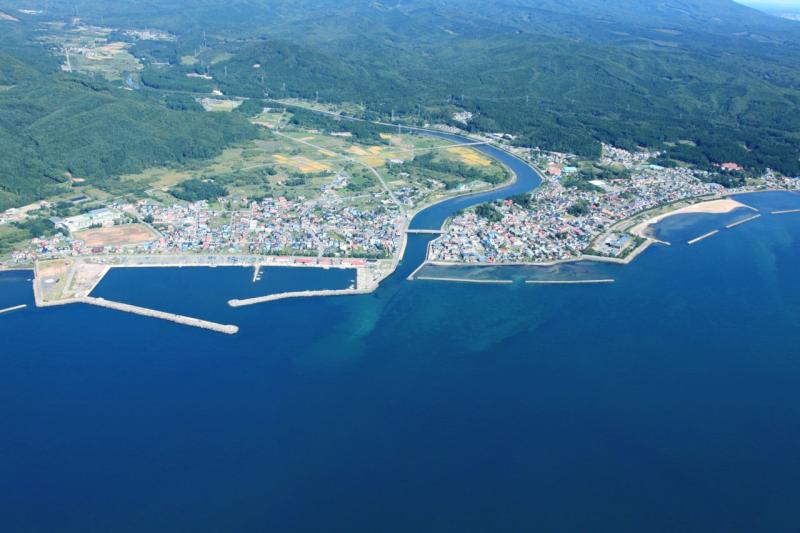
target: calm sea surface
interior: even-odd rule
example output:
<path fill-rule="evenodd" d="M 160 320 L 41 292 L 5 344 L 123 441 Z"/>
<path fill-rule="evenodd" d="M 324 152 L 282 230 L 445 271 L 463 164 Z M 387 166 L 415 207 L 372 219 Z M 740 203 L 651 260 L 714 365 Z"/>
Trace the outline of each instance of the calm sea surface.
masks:
<path fill-rule="evenodd" d="M 229 336 L 90 306 L 24 310 L 0 316 L 0 530 L 9 532 L 276 531 L 583 531 L 797 532 L 800 517 L 800 215 L 766 215 L 689 247 L 685 241 L 749 214 L 738 211 L 724 216 L 687 215 L 664 220 L 657 234 L 674 245 L 652 247 L 630 266 L 591 266 L 616 283 L 594 286 L 483 285 L 409 281 L 399 274 L 368 296 L 291 300 L 238 309 L 228 308 L 227 299 L 309 287 L 345 288 L 354 280 L 352 271 L 265 269 L 262 281 L 252 283 L 252 270 L 242 268 L 122 269 L 113 271 L 97 290 L 97 295 L 239 325 L 240 334 Z M 0 273 L 0 308 L 32 302 L 29 273 Z M 800 206 L 799 195 L 770 193 L 740 198 L 763 211 Z M 536 271 L 514 270 L 514 279 L 535 278 Z"/>

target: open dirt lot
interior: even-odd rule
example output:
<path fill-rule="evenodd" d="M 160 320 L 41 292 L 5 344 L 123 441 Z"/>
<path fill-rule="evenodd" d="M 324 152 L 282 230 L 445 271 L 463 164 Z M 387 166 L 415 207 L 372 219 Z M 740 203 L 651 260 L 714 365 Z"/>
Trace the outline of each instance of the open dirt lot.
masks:
<path fill-rule="evenodd" d="M 74 236 L 83 241 L 86 245 L 91 247 L 120 246 L 129 246 L 149 242 L 157 238 L 156 234 L 146 226 L 142 224 L 128 224 L 104 228 L 89 229 L 78 233 Z"/>

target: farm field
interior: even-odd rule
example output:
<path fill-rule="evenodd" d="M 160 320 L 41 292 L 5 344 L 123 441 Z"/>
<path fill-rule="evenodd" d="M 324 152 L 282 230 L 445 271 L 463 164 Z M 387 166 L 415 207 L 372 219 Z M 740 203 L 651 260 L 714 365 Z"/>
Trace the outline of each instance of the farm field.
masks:
<path fill-rule="evenodd" d="M 62 69 L 85 73 L 98 74 L 110 80 L 120 80 L 129 74 L 138 72 L 143 66 L 138 59 L 128 52 L 129 44 L 121 41 L 109 41 L 112 29 L 85 25 L 72 26 L 65 23 L 53 23 L 45 25 L 49 30 L 40 40 L 61 48 L 64 54 Z M 67 53 L 70 57 L 67 64 Z"/>
<path fill-rule="evenodd" d="M 495 163 L 470 147 L 453 145 L 447 140 L 402 133 L 383 133 L 368 142 L 360 142 L 347 133 L 330 133 L 296 126 L 290 122 L 291 112 L 263 112 L 251 120 L 263 127 L 260 138 L 223 151 L 221 155 L 205 162 L 198 162 L 176 168 L 152 168 L 137 174 L 126 175 L 121 178 L 121 190 L 140 190 L 142 195 L 164 202 L 176 201 L 168 191 L 182 182 L 194 179 L 211 180 L 225 187 L 229 195 L 251 198 L 270 196 L 315 199 L 336 182 L 336 195 L 364 201 L 364 196 L 381 191 L 381 185 L 369 168 L 377 170 L 392 189 L 415 188 L 420 194 L 413 203 L 429 200 L 461 185 L 478 181 L 475 176 L 460 172 L 464 167 L 490 175 L 504 174 L 504 170 Z M 428 155 L 438 166 L 433 170 L 410 164 L 416 157 Z"/>

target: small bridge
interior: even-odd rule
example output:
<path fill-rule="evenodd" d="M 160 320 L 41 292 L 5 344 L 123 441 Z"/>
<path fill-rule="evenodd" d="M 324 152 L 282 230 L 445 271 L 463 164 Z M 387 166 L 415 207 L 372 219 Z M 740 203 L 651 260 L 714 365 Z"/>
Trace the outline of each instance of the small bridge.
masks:
<path fill-rule="evenodd" d="M 427 229 L 407 229 L 406 232 L 408 234 L 422 234 L 435 235 L 439 235 L 443 234 L 443 230 Z"/>

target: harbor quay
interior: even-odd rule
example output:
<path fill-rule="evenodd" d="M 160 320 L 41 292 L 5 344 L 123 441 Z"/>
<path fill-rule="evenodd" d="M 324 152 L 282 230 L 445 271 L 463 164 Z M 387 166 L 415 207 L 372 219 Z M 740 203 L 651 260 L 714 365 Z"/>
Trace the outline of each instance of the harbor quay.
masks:
<path fill-rule="evenodd" d="M 252 255 L 209 255 L 187 254 L 183 255 L 137 255 L 69 258 L 35 262 L 33 284 L 36 306 L 42 308 L 80 303 L 166 320 L 177 323 L 227 334 L 236 334 L 239 327 L 215 323 L 200 319 L 103 299 L 90 296 L 111 268 L 249 267 L 254 269 L 253 281 L 260 279 L 261 268 L 280 267 L 355 269 L 356 273 L 356 286 L 352 289 L 332 291 L 303 291 L 303 296 L 319 296 L 340 294 L 367 293 L 373 291 L 392 268 L 391 261 L 368 260 L 351 258 L 318 258 L 281 256 L 271 257 Z M 298 296 L 294 295 L 271 295 L 261 299 L 265 301 Z"/>

